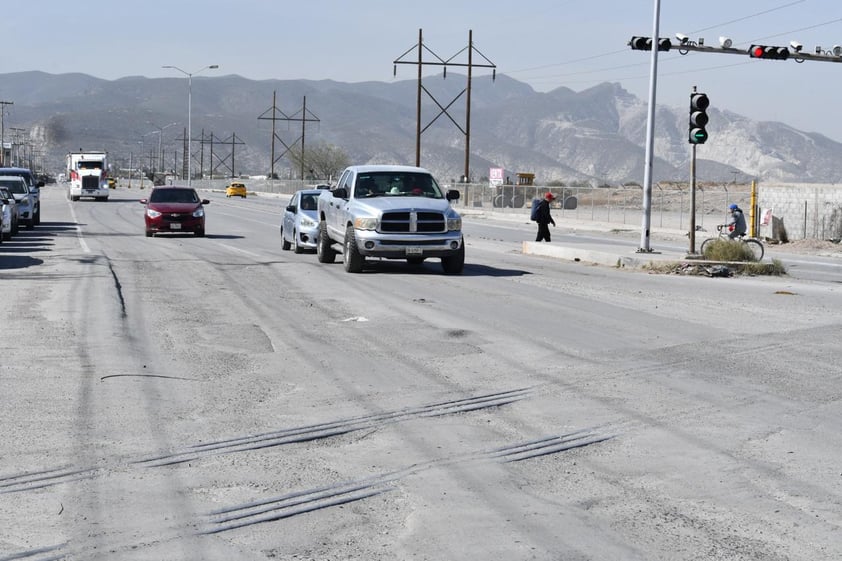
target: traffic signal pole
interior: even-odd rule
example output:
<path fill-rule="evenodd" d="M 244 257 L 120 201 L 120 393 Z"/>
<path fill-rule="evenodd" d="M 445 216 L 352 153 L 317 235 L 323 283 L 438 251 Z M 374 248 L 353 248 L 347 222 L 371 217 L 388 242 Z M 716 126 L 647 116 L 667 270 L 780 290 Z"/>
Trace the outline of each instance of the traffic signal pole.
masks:
<path fill-rule="evenodd" d="M 804 52 L 801 44 L 793 41 L 789 47 L 752 44 L 748 49 L 732 48 L 730 39 L 720 38 L 721 45 L 717 47 L 703 45 L 705 40 L 692 41 L 686 35 L 676 34 L 679 44 L 673 45 L 670 38 L 659 38 L 659 22 L 660 0 L 655 0 L 654 13 L 653 33 L 651 37 L 633 36 L 628 44 L 632 50 L 651 51 L 651 65 L 648 115 L 647 119 L 643 195 L 643 218 L 640 248 L 637 252 L 650 252 L 650 232 L 653 158 L 654 142 L 654 124 L 657 76 L 657 55 L 659 51 L 669 51 L 675 48 L 682 56 L 691 51 L 706 53 L 718 53 L 748 56 L 752 58 L 785 61 L 791 59 L 797 62 L 812 61 L 842 63 L 842 46 L 835 46 L 830 50 L 824 50 L 820 47 L 815 47 L 815 53 Z M 695 202 L 696 172 L 696 145 L 705 143 L 708 137 L 705 127 L 708 118 L 705 112 L 709 103 L 707 95 L 695 92 L 695 86 L 691 95 L 689 141 L 692 146 L 691 163 L 691 203 L 692 207 L 689 237 L 691 254 L 695 254 Z M 754 228 L 754 217 L 752 217 L 752 228 Z"/>
<path fill-rule="evenodd" d="M 652 192 L 652 175 L 654 155 L 654 132 L 657 78 L 657 64 L 659 48 L 651 48 L 651 63 L 647 123 L 643 194 L 643 212 L 640 247 L 637 251 L 641 253 L 651 253 L 650 240 Z M 654 0 L 653 32 L 652 37 L 659 38 L 659 26 L 660 0 Z"/>

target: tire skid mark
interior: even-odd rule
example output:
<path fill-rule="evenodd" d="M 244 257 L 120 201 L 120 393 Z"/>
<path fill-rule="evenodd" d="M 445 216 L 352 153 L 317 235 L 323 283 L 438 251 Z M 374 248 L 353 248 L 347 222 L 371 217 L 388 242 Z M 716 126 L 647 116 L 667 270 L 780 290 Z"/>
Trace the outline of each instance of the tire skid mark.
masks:
<path fill-rule="evenodd" d="M 501 406 L 527 398 L 535 389 L 528 387 L 483 395 L 408 408 L 372 415 L 353 417 L 348 419 L 217 441 L 191 446 L 186 450 L 158 456 L 128 460 L 126 463 L 146 467 L 159 467 L 182 463 L 207 456 L 240 452 L 327 438 L 379 426 L 418 418 L 442 416 Z M 80 468 L 65 466 L 42 471 L 34 471 L 0 478 L 0 494 L 29 491 L 85 479 L 89 479 L 108 469 L 113 469 L 124 462 L 115 462 L 113 466 Z"/>
<path fill-rule="evenodd" d="M 0 494 L 4 494 L 39 489 L 63 483 L 91 478 L 100 471 L 98 468 L 86 468 L 72 469 L 67 467 L 53 469 L 37 472 L 29 472 L 17 475 L 0 478 Z"/>
<path fill-rule="evenodd" d="M 8 556 L 4 556 L 0 557 L 0 561 L 24 560 L 33 561 L 57 561 L 67 558 L 67 553 L 62 553 L 62 549 L 68 544 L 64 543 L 53 546 L 49 546 L 18 552 Z"/>
<path fill-rule="evenodd" d="M 618 430 L 604 434 L 594 427 L 482 451 L 468 452 L 449 457 L 420 462 L 401 469 L 366 478 L 289 493 L 283 496 L 259 500 L 215 510 L 204 515 L 204 520 L 174 525 L 151 541 L 139 536 L 132 540 L 113 539 L 107 544 L 98 544 L 117 554 L 122 551 L 134 553 L 150 543 L 176 542 L 188 535 L 213 535 L 254 525 L 277 521 L 327 508 L 348 504 L 392 491 L 401 479 L 432 469 L 462 463 L 482 461 L 516 462 L 587 446 L 616 438 Z M 0 558 L 0 561 L 56 561 L 89 557 L 94 546 L 72 547 L 68 541 L 62 544 L 24 551 Z M 612 427 L 619 429 L 622 423 Z"/>
<path fill-rule="evenodd" d="M 292 493 L 278 497 L 251 502 L 212 511 L 207 514 L 208 520 L 198 534 L 215 534 L 258 524 L 280 520 L 321 509 L 360 500 L 384 493 L 394 489 L 394 483 L 403 478 L 430 469 L 464 462 L 496 460 L 505 463 L 517 462 L 596 444 L 615 438 L 617 434 L 604 434 L 592 429 L 584 429 L 565 434 L 551 436 L 481 452 L 471 452 L 452 457 L 415 464 L 399 470 L 368 478 Z"/>
<path fill-rule="evenodd" d="M 478 410 L 505 405 L 526 398 L 533 391 L 532 387 L 514 390 L 427 405 L 371 415 L 355 417 L 342 420 L 299 427 L 244 437 L 217 441 L 192 446 L 187 450 L 139 460 L 134 463 L 146 465 L 150 467 L 171 465 L 194 460 L 201 457 L 253 450 L 295 443 L 305 442 L 337 436 L 352 432 L 417 418 L 434 417 Z"/>

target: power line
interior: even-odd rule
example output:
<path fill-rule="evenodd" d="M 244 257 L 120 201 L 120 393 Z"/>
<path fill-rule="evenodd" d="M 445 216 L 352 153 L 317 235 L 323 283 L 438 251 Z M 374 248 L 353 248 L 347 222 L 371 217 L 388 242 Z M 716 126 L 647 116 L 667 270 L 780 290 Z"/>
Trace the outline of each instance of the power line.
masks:
<path fill-rule="evenodd" d="M 798 0 L 793 2 L 772 8 L 753 14 L 715 25 L 690 32 L 694 34 L 739 22 L 743 21 L 782 9 L 805 2 L 807 0 Z"/>
<path fill-rule="evenodd" d="M 530 71 L 579 63 L 627 52 L 627 48 L 598 54 L 562 62 L 527 68 L 517 70 L 507 71 L 506 74 L 511 75 Z M 693 34 L 757 17 L 793 6 L 808 1 L 806 0 L 797 0 L 768 9 L 691 32 Z M 645 66 L 649 63 L 641 63 L 633 65 L 622 65 L 578 72 L 533 78 L 530 80 L 549 80 L 553 78 L 563 78 L 567 76 L 578 76 L 584 74 L 591 74 L 636 66 Z M 806 27 L 784 32 L 771 36 L 754 39 L 750 41 L 740 42 L 740 44 L 750 44 L 767 39 L 813 29 L 842 21 L 842 17 Z M 679 57 L 665 58 L 665 61 L 678 60 Z"/>

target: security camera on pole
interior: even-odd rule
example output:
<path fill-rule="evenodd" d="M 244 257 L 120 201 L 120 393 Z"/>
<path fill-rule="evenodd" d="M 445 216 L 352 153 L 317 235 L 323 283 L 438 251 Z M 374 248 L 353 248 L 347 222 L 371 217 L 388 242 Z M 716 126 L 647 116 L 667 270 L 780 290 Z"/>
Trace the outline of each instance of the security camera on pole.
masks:
<path fill-rule="evenodd" d="M 707 112 L 709 105 L 709 99 L 706 94 L 697 92 L 695 85 L 690 95 L 690 106 L 688 140 L 692 147 L 690 168 L 691 182 L 691 205 L 689 241 L 690 239 L 689 255 L 695 255 L 695 230 L 696 202 L 695 198 L 696 192 L 696 146 L 705 143 L 709 137 L 705 127 L 709 120 Z"/>

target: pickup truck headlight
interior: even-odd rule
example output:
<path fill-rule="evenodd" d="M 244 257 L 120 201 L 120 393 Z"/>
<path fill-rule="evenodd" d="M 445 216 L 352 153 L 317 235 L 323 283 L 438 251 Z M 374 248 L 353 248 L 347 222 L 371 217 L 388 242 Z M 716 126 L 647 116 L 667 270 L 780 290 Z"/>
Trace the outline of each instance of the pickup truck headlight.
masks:
<path fill-rule="evenodd" d="M 448 231 L 461 231 L 462 221 L 461 217 L 456 217 L 454 218 L 447 218 L 447 227 Z"/>
<path fill-rule="evenodd" d="M 354 228 L 361 230 L 376 230 L 377 226 L 378 219 L 374 217 L 359 217 L 354 219 Z"/>

